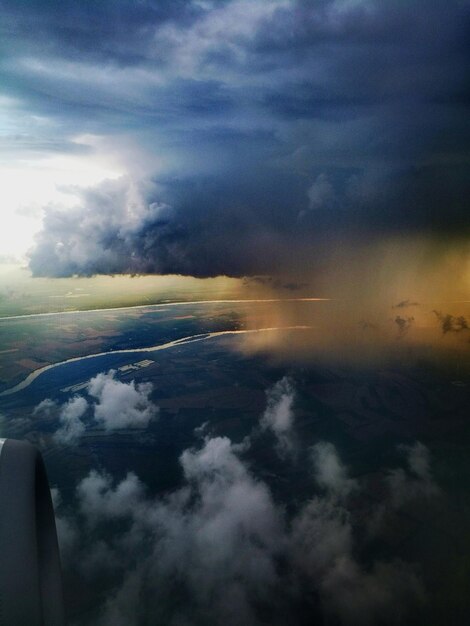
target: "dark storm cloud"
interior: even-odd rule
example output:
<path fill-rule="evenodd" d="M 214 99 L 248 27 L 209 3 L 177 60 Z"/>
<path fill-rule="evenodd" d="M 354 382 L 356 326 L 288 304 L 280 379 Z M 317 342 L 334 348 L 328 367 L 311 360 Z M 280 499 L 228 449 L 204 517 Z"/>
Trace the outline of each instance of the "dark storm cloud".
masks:
<path fill-rule="evenodd" d="M 375 330 L 378 328 L 377 325 L 366 320 L 361 320 L 358 324 L 361 329 L 361 330 L 366 331 L 371 330 Z"/>
<path fill-rule="evenodd" d="M 468 234 L 467 112 L 468 2 L 419 0 L 407 3 L 367 0 L 180 2 L 142 2 L 104 2 L 92 7 L 85 3 L 28 3 L 28 12 L 12 2 L 2 2 L 3 57 L 0 70 L 5 92 L 20 103 L 22 112 L 46 115 L 53 123 L 48 135 L 32 133 L 28 144 L 54 148 L 57 141 L 73 149 L 72 137 L 77 134 L 117 135 L 136 142 L 144 152 L 168 160 L 163 172 L 153 174 L 146 163 L 144 181 L 133 171 L 134 185 L 143 185 L 141 221 L 128 232 L 125 211 L 99 204 L 102 188 L 83 194 L 75 210 L 65 217 L 50 209 L 30 263 L 35 273 L 54 275 L 129 271 L 172 272 L 201 275 L 277 273 L 307 250 L 315 262 L 319 242 L 349 235 L 358 238 L 419 233 L 451 238 Z M 92 211 L 113 213 L 109 230 L 90 223 Z M 152 206 L 163 203 L 171 207 L 171 218 L 158 219 Z"/>
<path fill-rule="evenodd" d="M 267 197 L 263 197 L 263 181 L 258 179 L 262 189 L 256 189 L 256 181 L 252 180 L 237 192 L 238 177 L 229 181 L 218 181 L 211 189 L 211 178 L 201 185 L 198 181 L 182 182 L 179 186 L 171 182 L 167 185 L 136 185 L 127 180 L 109 181 L 98 188 L 82 193 L 82 203 L 71 211 L 49 210 L 45 218 L 44 229 L 38 238 L 38 244 L 31 257 L 31 267 L 36 275 L 58 275 L 106 273 L 176 273 L 200 276 L 227 274 L 242 276 L 252 273 L 254 267 L 265 273 L 272 271 L 274 264 L 282 265 L 282 252 L 288 245 L 281 235 L 293 230 L 294 215 L 282 214 L 280 198 L 287 196 L 286 190 L 279 189 L 280 199 L 273 198 L 273 204 L 267 204 Z M 222 212 L 219 205 L 223 197 L 227 198 Z M 156 201 L 149 201 L 146 194 L 152 194 Z M 276 189 L 268 190 L 268 199 Z M 256 213 L 252 209 L 253 203 L 257 208 Z M 277 213 L 271 214 L 273 208 L 277 209 Z"/>
<path fill-rule="evenodd" d="M 394 324 L 395 323 L 398 329 L 398 333 L 400 337 L 405 335 L 409 331 L 413 324 L 415 320 L 412 316 L 407 317 L 403 317 L 399 315 L 397 315 L 394 320 Z"/>
<path fill-rule="evenodd" d="M 307 283 L 295 282 L 291 281 L 289 282 L 285 282 L 277 278 L 270 276 L 254 276 L 244 277 L 243 285 L 250 286 L 252 285 L 257 286 L 266 286 L 272 288 L 276 290 L 281 290 L 296 291 L 303 290 L 310 285 Z"/>
<path fill-rule="evenodd" d="M 15 1 L 2 0 L 1 4 L 3 19 L 2 33 L 7 45 L 10 39 L 16 39 L 21 49 L 36 53 L 47 42 L 48 51 L 69 58 L 86 56 L 100 59 L 121 60 L 125 63 L 137 62 L 143 55 L 143 45 L 151 35 L 152 30 L 155 26 L 175 17 L 183 21 L 198 10 L 187 0 L 161 0 L 153 2 L 126 0 L 104 0 L 99 3 L 78 3 L 71 0 L 35 0 L 28 2 L 27 8 Z"/>
<path fill-rule="evenodd" d="M 444 314 L 439 311 L 435 310 L 433 312 L 436 316 L 443 334 L 447 334 L 448 332 L 461 333 L 459 332 L 470 330 L 469 322 L 465 316 L 456 316 L 449 314 Z"/>
<path fill-rule="evenodd" d="M 395 305 L 391 307 L 395 309 L 400 308 L 405 308 L 419 306 L 419 303 L 417 302 L 407 299 L 399 302 Z"/>

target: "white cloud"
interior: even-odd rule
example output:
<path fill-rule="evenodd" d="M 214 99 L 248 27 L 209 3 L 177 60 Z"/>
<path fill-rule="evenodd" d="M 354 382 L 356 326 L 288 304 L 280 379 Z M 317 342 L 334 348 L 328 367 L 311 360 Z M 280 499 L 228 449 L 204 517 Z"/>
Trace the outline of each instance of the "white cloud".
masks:
<path fill-rule="evenodd" d="M 229 438 L 220 437 L 207 440 L 201 450 L 186 450 L 180 458 L 186 485 L 163 501 L 147 498 L 142 484 L 133 473 L 115 486 L 109 475 L 93 471 L 76 487 L 79 509 L 89 528 L 120 518 L 130 520 L 130 529 L 119 541 L 124 576 L 121 587 L 107 603 L 103 618 L 103 624 L 134 623 L 126 621 L 130 615 L 138 622 L 141 587 L 151 584 L 156 605 L 155 615 L 163 614 L 163 606 L 171 600 L 173 583 L 180 580 L 191 596 L 181 611 L 188 618 L 190 614 L 196 619 L 209 618 L 207 623 L 256 624 L 253 607 L 254 599 L 268 599 L 277 578 L 275 557 L 282 549 L 284 536 L 281 516 L 266 485 L 254 478 L 236 455 Z M 110 556 L 101 544 L 100 550 Z"/>
<path fill-rule="evenodd" d="M 75 444 L 85 431 L 85 425 L 81 419 L 88 407 L 87 401 L 82 396 L 75 396 L 62 406 L 60 411 L 59 418 L 61 425 L 54 435 L 54 439 L 59 443 L 64 444 Z"/>
<path fill-rule="evenodd" d="M 157 416 L 158 409 L 148 398 L 153 389 L 152 383 L 141 383 L 136 385 L 134 381 L 124 383 L 115 379 L 116 370 L 111 370 L 107 373 L 101 373 L 89 381 L 88 393 L 97 401 L 94 406 L 94 419 L 108 431 L 123 428 L 146 428 L 151 420 Z"/>
<path fill-rule="evenodd" d="M 272 386 L 267 392 L 267 406 L 265 411 L 260 420 L 260 425 L 263 430 L 271 430 L 274 434 L 277 440 L 277 449 L 281 456 L 294 452 L 293 426 L 294 422 L 293 404 L 295 399 L 295 392 L 292 381 L 288 377 L 284 377 Z"/>
<path fill-rule="evenodd" d="M 152 383 L 144 383 L 136 384 L 133 380 L 128 383 L 122 382 L 116 379 L 116 370 L 111 370 L 106 373 L 101 373 L 90 380 L 87 386 L 87 392 L 94 401 L 90 402 L 82 395 L 76 395 L 65 403 L 61 404 L 51 399 L 46 399 L 40 402 L 33 410 L 33 415 L 39 415 L 58 418 L 60 425 L 54 436 L 54 440 L 60 444 L 73 445 L 77 442 L 86 430 L 85 424 L 81 419 L 90 407 L 93 411 L 92 420 L 107 431 L 126 428 L 137 429 L 142 429 L 147 427 L 150 421 L 156 418 L 159 410 L 149 398 L 153 388 Z"/>
<path fill-rule="evenodd" d="M 47 416 L 49 416 L 53 410 L 57 408 L 56 402 L 51 399 L 44 399 L 34 408 L 33 412 L 33 416 L 43 413 Z"/>
<path fill-rule="evenodd" d="M 312 449 L 312 455 L 315 471 L 315 477 L 318 484 L 325 489 L 332 495 L 341 498 L 348 496 L 357 486 L 357 482 L 348 477 L 346 468 L 342 463 L 337 453 L 336 449 L 331 443 L 325 442 L 318 442 Z"/>
<path fill-rule="evenodd" d="M 70 209 L 76 202 L 76 194 L 79 186 L 83 188 L 96 184 L 108 178 L 115 178 L 120 174 L 103 165 L 94 155 L 81 156 L 69 154 L 62 154 L 58 156 L 30 155 L 28 159 L 18 159 L 14 153 L 15 145 L 10 150 L 12 163 L 0 163 L 0 183 L 2 190 L 2 228 L 0 234 L 0 247 L 2 253 L 23 259 L 28 249 L 33 245 L 35 236 L 41 227 L 41 218 L 44 207 L 60 206 L 65 210 Z"/>
<path fill-rule="evenodd" d="M 77 491 L 81 511 L 91 525 L 95 524 L 102 518 L 118 518 L 133 514 L 135 508 L 143 498 L 144 488 L 135 474 L 131 473 L 113 489 L 112 484 L 112 479 L 109 475 L 91 471 L 89 475 L 78 484 Z"/>

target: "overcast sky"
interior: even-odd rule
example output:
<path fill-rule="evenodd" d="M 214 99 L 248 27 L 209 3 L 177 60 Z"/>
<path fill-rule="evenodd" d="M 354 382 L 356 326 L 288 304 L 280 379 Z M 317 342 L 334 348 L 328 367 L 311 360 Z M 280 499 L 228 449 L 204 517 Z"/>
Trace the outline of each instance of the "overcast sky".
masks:
<path fill-rule="evenodd" d="M 31 248 L 29 262 L 34 274 L 53 276 L 118 272 L 180 273 L 199 276 L 295 273 L 306 263 L 320 266 L 325 249 L 341 241 L 360 242 L 419 234 L 451 241 L 467 234 L 470 224 L 464 198 L 468 188 L 468 85 L 467 76 L 469 4 L 466 0 L 219 0 L 104 0 L 98 3 L 38 0 L 24 3 L 2 0 L 0 75 L 2 222 L 0 252 L 3 261 L 21 257 Z"/>

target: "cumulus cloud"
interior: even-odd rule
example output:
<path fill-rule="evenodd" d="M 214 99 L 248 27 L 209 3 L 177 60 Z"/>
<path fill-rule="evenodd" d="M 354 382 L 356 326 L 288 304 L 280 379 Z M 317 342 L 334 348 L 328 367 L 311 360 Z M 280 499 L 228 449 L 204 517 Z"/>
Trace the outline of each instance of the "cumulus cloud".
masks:
<path fill-rule="evenodd" d="M 57 403 L 51 399 L 44 399 L 35 407 L 33 411 L 33 415 L 43 414 L 47 416 L 51 415 L 51 414 L 57 407 Z"/>
<path fill-rule="evenodd" d="M 112 479 L 109 475 L 91 471 L 89 475 L 78 484 L 77 493 L 80 504 L 80 510 L 90 524 L 95 524 L 102 518 L 118 518 L 130 515 L 137 504 L 141 501 L 143 493 L 143 487 L 135 474 L 129 473 L 123 481 L 113 490 Z"/>
<path fill-rule="evenodd" d="M 407 471 L 402 468 L 398 468 L 390 472 L 388 479 L 392 506 L 398 508 L 407 502 L 421 497 L 430 497 L 438 494 L 439 490 L 431 475 L 430 460 L 429 450 L 420 441 L 412 445 L 404 445 L 400 446 L 400 450 L 405 456 L 408 466 Z"/>
<path fill-rule="evenodd" d="M 107 181 L 97 188 L 77 192 L 77 207 L 65 211 L 58 208 L 51 208 L 46 216 L 43 233 L 39 235 L 37 252 L 31 257 L 31 266 L 37 275 L 51 274 L 54 263 L 57 267 L 56 275 L 90 275 L 96 273 L 156 273 L 164 271 L 165 237 L 171 215 L 171 207 L 148 198 L 157 193 L 155 186 L 148 182 L 137 184 L 131 180 L 125 178 L 115 181 Z M 150 242 L 150 231 L 154 231 Z"/>
<path fill-rule="evenodd" d="M 423 588 L 412 567 L 401 562 L 376 562 L 366 565 L 361 563 L 356 556 L 358 546 L 354 540 L 355 523 L 354 514 L 348 505 L 350 496 L 360 488 L 358 481 L 349 477 L 346 467 L 342 463 L 334 446 L 327 442 L 318 442 L 312 450 L 316 482 L 326 491 L 323 497 L 316 496 L 302 508 L 298 516 L 293 520 L 291 538 L 291 554 L 299 574 L 304 575 L 319 591 L 324 612 L 339 618 L 341 624 L 373 624 L 379 621 L 394 623 L 400 618 L 401 609 L 396 609 L 397 602 L 402 606 L 423 597 Z"/>
<path fill-rule="evenodd" d="M 266 392 L 267 400 L 267 406 L 260 420 L 260 425 L 263 430 L 270 430 L 276 438 L 277 442 L 277 450 L 283 456 L 294 451 L 294 435 L 293 431 L 294 421 L 294 415 L 293 406 L 295 399 L 295 391 L 293 383 L 289 377 L 284 377 L 276 383 Z"/>
<path fill-rule="evenodd" d="M 157 416 L 158 409 L 149 398 L 154 386 L 150 383 L 140 383 L 136 385 L 134 380 L 124 384 L 115 378 L 116 370 L 111 370 L 107 373 L 101 373 L 91 379 L 87 387 L 89 395 L 95 399 L 94 409 L 94 419 L 108 431 L 123 428 L 146 428 L 151 420 Z"/>
<path fill-rule="evenodd" d="M 151 585 L 153 599 L 147 609 L 156 619 L 164 615 L 185 589 L 185 603 L 173 606 L 174 614 L 165 618 L 165 623 L 200 623 L 257 624 L 255 603 L 268 600 L 277 577 L 274 559 L 283 546 L 282 521 L 266 485 L 254 478 L 233 451 L 231 442 L 226 438 L 208 439 L 200 450 L 186 450 L 180 459 L 187 485 L 165 500 L 156 500 L 146 497 L 144 488 L 135 475 L 131 474 L 115 486 L 109 476 L 93 472 L 77 485 L 77 495 L 80 511 L 89 526 L 122 518 L 131 521 L 131 530 L 120 542 L 121 558 L 125 555 L 123 584 L 106 605 L 102 619 L 105 624 L 125 623 L 126 616 L 133 615 L 135 623 L 139 623 L 141 596 L 146 586 Z M 129 572 L 128 551 L 135 555 L 136 562 Z"/>
<path fill-rule="evenodd" d="M 422 585 L 411 567 L 400 562 L 390 563 L 378 562 L 369 567 L 362 566 L 355 558 L 352 521 L 349 510 L 328 497 L 324 499 L 314 498 L 293 522 L 291 538 L 291 556 L 299 575 L 303 575 L 320 594 L 323 610 L 325 614 L 339 618 L 340 624 L 374 624 L 378 622 L 396 623 L 405 606 L 421 597 L 423 593 Z M 397 610 L 397 603 L 401 606 Z"/>
<path fill-rule="evenodd" d="M 440 325 L 443 334 L 446 334 L 450 332 L 459 333 L 470 329 L 468 321 L 464 316 L 456 316 L 449 314 L 444 314 L 439 311 L 435 310 L 433 312 L 436 316 Z"/>
<path fill-rule="evenodd" d="M 314 464 L 315 474 L 315 478 L 319 485 L 332 495 L 341 498 L 348 496 L 353 490 L 357 488 L 357 482 L 348 477 L 347 469 L 342 463 L 335 448 L 331 443 L 325 442 L 318 442 L 312 449 L 312 459 Z"/>
<path fill-rule="evenodd" d="M 118 585 L 110 590 L 96 622 L 102 625 L 145 623 L 145 615 L 169 625 L 194 624 L 215 625 L 219 623 L 257 625 L 267 622 L 280 626 L 288 613 L 292 619 L 331 619 L 345 625 L 384 623 L 399 623 L 410 604 L 421 601 L 423 588 L 411 565 L 397 561 L 370 561 L 361 557 L 363 547 L 357 533 L 358 523 L 351 498 L 362 486 L 358 480 L 351 478 L 335 447 L 327 442 L 319 442 L 312 450 L 314 480 L 321 492 L 304 502 L 290 515 L 276 502 L 267 484 L 256 477 L 235 445 L 226 437 L 207 438 L 200 447 L 185 450 L 180 458 L 183 480 L 180 488 L 160 498 L 152 497 L 137 476 L 131 472 L 120 481 L 101 471 L 93 470 L 77 485 L 75 511 L 59 511 L 61 523 L 66 520 L 69 528 L 81 528 L 83 535 L 72 537 L 73 551 L 68 557 L 68 567 L 76 567 L 92 581 L 106 568 L 112 568 Z M 419 443 L 403 448 L 409 469 L 400 485 L 402 492 L 406 482 L 429 480 L 430 469 L 427 449 Z"/>
<path fill-rule="evenodd" d="M 385 485 L 386 489 L 384 497 L 369 517 L 368 528 L 372 536 L 380 534 L 382 527 L 393 511 L 404 509 L 408 506 L 412 506 L 440 495 L 441 491 L 432 476 L 430 451 L 425 445 L 418 441 L 411 445 L 401 445 L 397 448 L 405 461 L 405 467 L 398 467 L 387 472 Z"/>
<path fill-rule="evenodd" d="M 101 373 L 90 380 L 86 388 L 87 396 L 81 395 L 75 395 L 65 403 L 61 404 L 51 399 L 46 399 L 40 402 L 33 410 L 33 415 L 38 415 L 59 420 L 60 425 L 54 434 L 54 439 L 58 444 L 72 445 L 77 443 L 86 430 L 86 426 L 83 419 L 87 411 L 91 410 L 90 425 L 103 428 L 108 432 L 119 429 L 145 429 L 151 421 L 157 418 L 159 409 L 150 398 L 154 386 L 148 382 L 136 384 L 134 380 L 127 383 L 117 379 L 115 369 L 105 373 Z"/>
<path fill-rule="evenodd" d="M 61 424 L 60 428 L 55 432 L 54 437 L 55 441 L 61 444 L 70 445 L 76 443 L 86 430 L 86 427 L 82 419 L 88 408 L 88 404 L 84 397 L 79 396 L 75 396 L 61 407 L 59 415 L 59 420 Z"/>
<path fill-rule="evenodd" d="M 61 494 L 57 488 L 53 487 L 51 490 L 51 495 L 55 516 L 55 520 L 57 533 L 62 559 L 66 561 L 71 557 L 72 552 L 76 545 L 79 537 L 79 531 L 73 518 L 62 516 L 59 513 L 62 503 Z"/>
<path fill-rule="evenodd" d="M 398 332 L 399 337 L 406 335 L 412 326 L 415 320 L 413 316 L 405 317 L 398 315 L 394 318 L 394 322 L 397 326 Z"/>

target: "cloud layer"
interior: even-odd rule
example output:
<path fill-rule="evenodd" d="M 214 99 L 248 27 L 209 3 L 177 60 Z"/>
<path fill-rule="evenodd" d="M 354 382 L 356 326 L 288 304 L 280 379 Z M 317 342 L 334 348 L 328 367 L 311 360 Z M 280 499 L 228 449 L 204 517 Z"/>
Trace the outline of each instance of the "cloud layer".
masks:
<path fill-rule="evenodd" d="M 14 2 L 2 3 L 6 50 L 0 70 L 8 101 L 15 104 L 8 150 L 17 159 L 33 154 L 88 154 L 114 160 L 126 176 L 87 190 L 74 190 L 77 200 L 74 210 L 49 206 L 29 264 L 37 276 L 128 272 L 177 273 L 200 276 L 292 273 L 324 262 L 326 251 L 348 241 L 351 255 L 359 254 L 363 241 L 420 235 L 447 242 L 468 236 L 468 221 L 464 199 L 468 190 L 466 109 L 468 102 L 466 75 L 468 4 L 460 1 L 418 0 L 406 3 L 370 0 L 323 0 L 313 3 L 300 0 L 254 0 L 151 2 L 118 1 L 90 9 L 68 2 L 28 3 L 28 11 L 19 10 Z"/>
<path fill-rule="evenodd" d="M 119 573 L 96 622 L 102 624 L 144 624 L 148 618 L 167 624 L 262 624 L 268 618 L 270 623 L 283 624 L 288 613 L 292 619 L 320 619 L 328 616 L 342 624 L 399 623 L 409 606 L 423 600 L 423 587 L 412 566 L 398 561 L 369 562 L 361 556 L 363 545 L 357 535 L 358 526 L 350 496 L 362 486 L 349 477 L 334 447 L 328 443 L 318 443 L 313 450 L 312 478 L 321 491 L 302 504 L 291 519 L 275 501 L 267 484 L 255 477 L 231 441 L 225 437 L 206 438 L 201 448 L 185 450 L 179 459 L 183 473 L 183 487 L 161 499 L 150 497 L 141 481 L 131 472 L 119 482 L 107 474 L 94 470 L 76 486 L 76 511 L 59 517 L 59 532 L 67 550 L 68 567 L 78 568 L 90 581 L 97 580 L 102 572 Z M 416 460 L 428 454 L 422 443 L 407 449 L 410 466 L 415 470 Z M 380 506 L 403 507 L 395 498 L 396 484 L 385 494 Z M 414 499 L 430 497 L 436 493 L 412 486 Z M 407 488 L 408 474 L 402 469 L 404 480 L 399 489 Z M 86 529 L 87 538 L 78 528 Z"/>
<path fill-rule="evenodd" d="M 221 436 L 206 436 L 198 446 L 185 449 L 178 459 L 182 474 L 180 488 L 155 498 L 132 470 L 118 479 L 102 470 L 91 470 L 76 486 L 74 498 L 65 505 L 56 489 L 54 495 L 58 516 L 58 528 L 67 570 L 85 577 L 87 584 L 105 585 L 106 595 L 90 624 L 132 626 L 152 622 L 172 625 L 238 625 L 285 624 L 287 619 L 300 623 L 327 619 L 342 625 L 397 624 L 424 600 L 425 590 L 414 564 L 388 558 L 372 560 L 369 551 L 370 541 L 379 542 L 394 514 L 440 495 L 432 477 L 429 450 L 420 442 L 399 447 L 404 463 L 392 470 L 384 468 L 380 497 L 369 500 L 367 479 L 354 478 L 333 444 L 321 440 L 306 452 L 311 494 L 289 509 L 276 499 L 267 481 L 256 474 L 249 460 L 250 445 L 259 434 L 258 428 L 241 445 Z M 285 377 L 267 392 L 268 414 L 292 412 L 293 381 Z M 282 462 L 291 465 L 299 462 L 282 448 Z M 295 427 L 291 414 L 288 430 L 294 435 Z"/>

